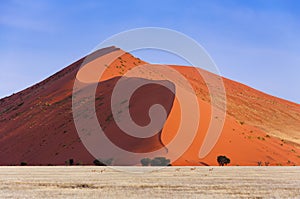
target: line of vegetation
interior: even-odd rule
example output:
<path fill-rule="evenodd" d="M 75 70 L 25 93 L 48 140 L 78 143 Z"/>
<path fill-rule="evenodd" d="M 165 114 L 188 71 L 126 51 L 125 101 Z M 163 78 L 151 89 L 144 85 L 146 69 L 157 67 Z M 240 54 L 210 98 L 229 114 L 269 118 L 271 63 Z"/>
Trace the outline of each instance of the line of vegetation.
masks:
<path fill-rule="evenodd" d="M 164 157 L 156 157 L 153 159 L 147 158 L 143 158 L 141 161 L 142 166 L 171 166 L 170 161 L 171 160 Z"/>

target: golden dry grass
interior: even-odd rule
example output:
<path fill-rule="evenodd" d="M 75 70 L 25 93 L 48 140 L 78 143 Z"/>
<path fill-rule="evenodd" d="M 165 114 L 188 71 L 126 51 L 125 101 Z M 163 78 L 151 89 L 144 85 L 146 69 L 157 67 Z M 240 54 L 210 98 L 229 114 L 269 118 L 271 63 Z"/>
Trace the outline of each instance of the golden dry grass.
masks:
<path fill-rule="evenodd" d="M 148 167 L 83 167 L 0 167 L 0 197 L 3 198 L 266 198 L 300 198 L 300 167 L 171 167 L 155 169 Z"/>

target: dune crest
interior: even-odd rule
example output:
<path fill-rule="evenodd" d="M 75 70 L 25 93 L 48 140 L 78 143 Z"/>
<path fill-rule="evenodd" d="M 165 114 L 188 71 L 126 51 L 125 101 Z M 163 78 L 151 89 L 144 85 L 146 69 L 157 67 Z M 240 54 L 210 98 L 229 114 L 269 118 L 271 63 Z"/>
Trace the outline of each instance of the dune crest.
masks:
<path fill-rule="evenodd" d="M 164 77 L 155 71 L 155 67 L 115 47 L 109 47 L 95 52 L 88 56 L 81 59 L 43 81 L 18 93 L 0 100 L 0 165 L 18 165 L 22 162 L 26 162 L 30 165 L 64 165 L 66 160 L 73 159 L 79 164 L 92 165 L 94 158 L 85 147 L 77 133 L 72 114 L 72 93 L 75 80 L 80 80 L 83 84 L 98 83 L 95 99 L 95 106 L 100 125 L 105 126 L 108 137 L 121 148 L 139 153 L 155 150 L 167 146 L 177 135 L 182 115 L 179 101 L 171 91 L 156 83 L 164 81 Z M 231 159 L 231 165 L 244 165 L 255 166 L 259 164 L 274 165 L 300 166 L 300 105 L 271 96 L 226 78 L 222 78 L 226 91 L 226 114 L 224 126 L 216 144 L 207 156 L 200 158 L 199 153 L 211 121 L 220 121 L 220 117 L 212 117 L 212 103 L 207 85 L 201 76 L 195 76 L 196 68 L 181 66 L 169 66 L 183 76 L 190 84 L 197 97 L 199 109 L 195 111 L 200 113 L 199 125 L 195 137 L 188 148 L 172 165 L 218 165 L 216 160 L 218 155 L 225 155 Z M 162 129 L 153 129 L 154 136 L 145 135 L 146 138 L 142 141 L 131 136 L 123 134 L 119 127 L 112 121 L 108 122 L 107 116 L 112 115 L 110 100 L 115 83 L 129 71 L 142 65 L 146 66 L 142 71 L 147 79 L 128 77 L 127 81 L 148 81 L 149 85 L 142 88 L 135 93 L 130 102 L 130 113 L 137 124 L 144 126 L 149 123 L 148 111 L 151 105 L 158 103 L 166 109 L 167 117 Z M 103 73 L 102 77 L 98 77 L 96 73 L 92 74 L 80 67 L 83 63 L 87 64 L 99 73 Z M 211 79 L 220 79 L 221 77 L 202 70 Z M 110 56 L 119 56 L 116 60 L 110 63 Z M 172 151 L 165 150 L 163 156 L 168 156 Z M 195 113 L 191 112 L 190 116 L 192 120 Z M 214 104 L 222 112 L 222 107 Z M 188 138 L 192 132 L 186 132 Z M 166 85 L 173 83 L 165 81 Z"/>

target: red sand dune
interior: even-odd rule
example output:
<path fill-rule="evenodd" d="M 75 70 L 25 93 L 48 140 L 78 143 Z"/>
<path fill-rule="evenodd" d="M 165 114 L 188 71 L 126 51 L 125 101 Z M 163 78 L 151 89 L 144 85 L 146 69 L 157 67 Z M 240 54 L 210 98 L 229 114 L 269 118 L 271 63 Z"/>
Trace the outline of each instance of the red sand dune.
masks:
<path fill-rule="evenodd" d="M 163 129 L 153 136 L 142 141 L 126 135 L 117 127 L 114 119 L 107 121 L 107 117 L 111 115 L 110 102 L 111 94 L 117 81 L 127 72 L 138 66 L 147 63 L 119 49 L 112 47 L 94 52 L 88 59 L 94 72 L 104 67 L 105 71 L 101 79 L 83 68 L 78 73 L 80 66 L 83 62 L 84 58 L 76 62 L 38 84 L 18 93 L 0 100 L 0 165 L 16 165 L 26 161 L 29 165 L 63 165 L 67 159 L 74 159 L 75 163 L 86 164 L 92 164 L 94 158 L 83 145 L 76 131 L 72 113 L 72 89 L 76 78 L 86 83 L 93 82 L 100 82 L 97 88 L 95 104 L 99 123 L 104 125 L 106 135 L 118 145 L 127 150 L 137 152 L 145 152 L 155 150 L 161 147 L 167 146 L 176 135 L 181 119 L 181 113 L 179 101 L 172 93 L 157 83 L 162 81 L 163 77 L 159 74 L 149 64 L 143 72 L 150 84 L 138 90 L 130 100 L 130 113 L 134 121 L 140 125 L 145 125 L 150 122 L 148 115 L 149 108 L 156 103 L 163 105 L 166 110 L 168 117 Z M 217 155 L 227 155 L 231 160 L 231 165 L 258 165 L 258 163 L 274 165 L 300 165 L 300 105 L 268 95 L 236 82 L 223 78 L 226 90 L 227 104 L 225 123 L 220 137 L 212 151 L 205 158 L 199 159 L 198 155 L 211 120 L 216 120 L 220 118 L 211 118 L 211 101 L 206 84 L 200 76 L 196 76 L 194 67 L 170 66 L 184 76 L 189 82 L 196 93 L 201 115 L 199 123 L 200 125 L 195 138 L 190 147 L 172 165 L 217 165 Z M 120 56 L 112 63 L 106 63 L 110 56 Z M 205 71 L 201 71 L 212 79 L 220 77 Z M 142 79 L 133 76 L 124 81 L 141 81 Z M 194 118 L 193 112 L 190 119 Z M 187 136 L 192 132 L 186 132 Z M 168 156 L 168 151 L 164 155 Z"/>

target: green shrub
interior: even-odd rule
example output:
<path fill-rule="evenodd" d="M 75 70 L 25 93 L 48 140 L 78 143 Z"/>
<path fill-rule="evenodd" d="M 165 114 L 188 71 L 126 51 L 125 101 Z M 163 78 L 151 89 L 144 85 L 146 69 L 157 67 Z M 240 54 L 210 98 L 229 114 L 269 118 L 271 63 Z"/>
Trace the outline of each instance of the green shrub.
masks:
<path fill-rule="evenodd" d="M 143 158 L 141 161 L 142 166 L 171 166 L 170 161 L 170 160 L 164 157 L 156 157 L 153 159 L 147 158 Z"/>
<path fill-rule="evenodd" d="M 143 158 L 141 161 L 142 166 L 149 166 L 151 162 L 151 159 L 149 158 Z"/>
<path fill-rule="evenodd" d="M 166 157 L 157 157 L 153 159 L 152 159 L 150 163 L 151 166 L 168 166 L 170 164 L 170 160 L 165 158 Z"/>

